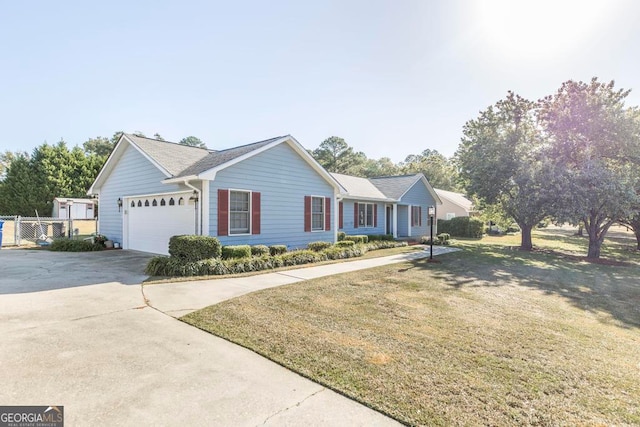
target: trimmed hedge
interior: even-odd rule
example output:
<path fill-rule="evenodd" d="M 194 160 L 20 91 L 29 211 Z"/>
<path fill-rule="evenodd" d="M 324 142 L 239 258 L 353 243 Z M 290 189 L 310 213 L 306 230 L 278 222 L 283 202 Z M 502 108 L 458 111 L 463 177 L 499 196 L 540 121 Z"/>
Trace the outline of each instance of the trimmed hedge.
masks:
<path fill-rule="evenodd" d="M 341 231 L 340 230 L 337 234 L 337 238 L 338 242 L 343 241 L 346 235 L 346 233 Z"/>
<path fill-rule="evenodd" d="M 367 235 L 368 239 L 369 242 L 376 241 L 393 241 L 394 239 L 393 235 L 391 234 L 384 234 L 382 235 Z"/>
<path fill-rule="evenodd" d="M 170 237 L 169 244 L 169 253 L 172 258 L 179 259 L 185 262 L 191 262 L 198 261 L 210 258 L 219 258 L 221 255 L 221 245 L 218 239 L 210 236 L 188 235 L 178 235 Z"/>
<path fill-rule="evenodd" d="M 104 249 L 104 246 L 98 243 L 93 243 L 87 240 L 76 240 L 65 238 L 61 238 L 59 239 L 55 239 L 47 248 L 52 251 L 73 252 L 79 252 L 100 251 Z"/>
<path fill-rule="evenodd" d="M 366 244 L 353 244 L 343 247 L 337 245 L 318 252 L 310 250 L 297 250 L 274 256 L 268 255 L 241 258 L 225 259 L 214 258 L 192 262 L 186 262 L 168 257 L 162 256 L 152 258 L 145 269 L 146 274 L 154 276 L 194 276 L 223 275 L 268 270 L 286 266 L 300 265 L 330 260 L 353 258 L 362 256 L 368 251 L 382 248 L 407 246 L 406 242 L 379 241 Z"/>
<path fill-rule="evenodd" d="M 272 245 L 270 246 L 269 247 L 269 251 L 271 256 L 274 256 L 283 254 L 287 252 L 287 246 L 285 245 Z"/>
<path fill-rule="evenodd" d="M 484 226 L 481 220 L 475 218 L 463 217 L 456 217 L 449 220 L 438 220 L 437 224 L 439 233 L 446 233 L 453 237 L 481 238 L 482 236 Z"/>
<path fill-rule="evenodd" d="M 269 253 L 269 247 L 265 245 L 253 245 L 255 246 L 251 246 L 251 255 L 253 256 L 257 256 L 268 255 Z"/>
<path fill-rule="evenodd" d="M 334 245 L 337 247 L 351 247 L 355 245 L 355 242 L 353 241 L 339 241 Z"/>
<path fill-rule="evenodd" d="M 307 246 L 308 249 L 317 252 L 324 250 L 332 246 L 333 245 L 329 242 L 323 241 L 318 241 L 314 242 L 310 242 Z"/>
<path fill-rule="evenodd" d="M 222 258 L 226 260 L 229 259 L 251 257 L 252 253 L 251 247 L 248 245 L 232 245 L 228 246 L 222 246 Z"/>
<path fill-rule="evenodd" d="M 346 241 L 354 241 L 356 244 L 361 243 L 368 243 L 368 236 L 366 235 L 346 235 L 344 239 Z"/>

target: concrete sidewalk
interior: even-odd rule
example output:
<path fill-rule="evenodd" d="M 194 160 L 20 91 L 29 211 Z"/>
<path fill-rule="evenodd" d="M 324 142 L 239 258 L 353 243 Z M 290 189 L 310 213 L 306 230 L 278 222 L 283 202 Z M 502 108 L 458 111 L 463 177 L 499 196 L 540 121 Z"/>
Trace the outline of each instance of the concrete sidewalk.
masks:
<path fill-rule="evenodd" d="M 376 258 L 354 260 L 331 264 L 299 268 L 285 271 L 268 273 L 236 278 L 226 278 L 147 285 L 143 286 L 143 291 L 148 305 L 164 313 L 175 317 L 179 317 L 211 305 L 255 291 L 327 276 L 344 273 L 429 257 L 430 253 L 428 249 L 408 253 Z M 433 250 L 434 256 L 460 250 L 452 247 L 435 246 Z"/>

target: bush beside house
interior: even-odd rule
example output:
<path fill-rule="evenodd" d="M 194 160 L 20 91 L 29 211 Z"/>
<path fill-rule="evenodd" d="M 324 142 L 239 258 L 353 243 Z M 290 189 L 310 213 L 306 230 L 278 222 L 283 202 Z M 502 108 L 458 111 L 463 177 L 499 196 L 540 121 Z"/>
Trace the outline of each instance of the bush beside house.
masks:
<path fill-rule="evenodd" d="M 260 271 L 283 267 L 301 265 L 331 260 L 344 259 L 362 256 L 370 250 L 407 246 L 407 242 L 398 242 L 386 240 L 381 240 L 368 243 L 357 243 L 352 240 L 345 240 L 333 245 L 327 242 L 315 242 L 309 245 L 309 249 L 287 252 L 285 245 L 275 245 L 268 248 L 269 253 L 262 247 L 256 249 L 247 245 L 227 246 L 221 246 L 215 237 L 201 236 L 175 236 L 170 239 L 174 242 L 169 257 L 161 256 L 152 258 L 147 265 L 145 270 L 146 274 L 154 276 L 170 276 L 174 277 L 189 276 L 221 275 Z M 187 247 L 193 247 L 194 255 L 186 256 L 183 251 Z M 190 239 L 186 237 L 207 237 L 204 239 Z M 357 236 L 357 240 L 362 241 L 365 236 Z M 204 254 L 213 254 L 205 258 Z"/>
<path fill-rule="evenodd" d="M 438 233 L 447 233 L 452 237 L 475 238 L 481 238 L 483 233 L 483 224 L 481 220 L 475 218 L 465 217 L 456 217 L 449 220 L 437 220 Z"/>

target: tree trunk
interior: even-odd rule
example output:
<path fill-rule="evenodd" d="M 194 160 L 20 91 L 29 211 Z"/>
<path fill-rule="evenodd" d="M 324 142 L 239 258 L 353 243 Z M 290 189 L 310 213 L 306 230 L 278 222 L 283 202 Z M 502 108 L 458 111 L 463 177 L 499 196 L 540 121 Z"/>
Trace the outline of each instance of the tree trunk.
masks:
<path fill-rule="evenodd" d="M 592 259 L 597 259 L 600 257 L 601 241 L 599 238 L 590 235 L 589 238 L 589 244 L 587 258 Z"/>
<path fill-rule="evenodd" d="M 531 251 L 533 247 L 532 246 L 532 234 L 531 236 L 533 226 L 529 224 L 518 224 L 521 229 L 521 244 L 520 249 L 522 250 Z"/>
<path fill-rule="evenodd" d="M 582 224 L 580 224 L 576 235 L 580 237 L 584 237 L 583 229 L 584 231 L 584 229 Z"/>
<path fill-rule="evenodd" d="M 598 223 L 591 218 L 591 221 L 585 222 L 585 230 L 587 231 L 589 242 L 587 258 L 592 259 L 596 259 L 600 258 L 601 246 L 603 242 L 605 236 L 610 224 L 600 228 Z"/>
<path fill-rule="evenodd" d="M 637 250 L 640 250 L 640 228 L 638 228 L 634 227 L 634 233 L 636 237 L 637 243 Z"/>

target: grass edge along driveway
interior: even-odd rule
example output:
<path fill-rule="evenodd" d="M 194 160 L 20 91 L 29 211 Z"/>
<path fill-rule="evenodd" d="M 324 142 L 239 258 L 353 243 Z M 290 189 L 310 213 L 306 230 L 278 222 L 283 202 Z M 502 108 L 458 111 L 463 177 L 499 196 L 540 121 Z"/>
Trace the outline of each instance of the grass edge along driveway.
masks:
<path fill-rule="evenodd" d="M 627 267 L 593 264 L 547 252 L 525 253 L 511 249 L 508 238 L 463 243 L 464 251 L 441 256 L 442 264 L 430 264 L 422 260 L 303 282 L 246 295 L 185 316 L 186 322 L 255 351 L 288 368 L 410 425 L 482 424 L 487 425 L 640 424 L 640 383 L 637 376 L 640 365 L 640 318 L 637 307 L 640 300 L 640 271 L 635 254 L 608 242 L 611 253 L 629 260 Z M 557 252 L 582 243 L 567 236 L 539 233 L 533 242 Z"/>

